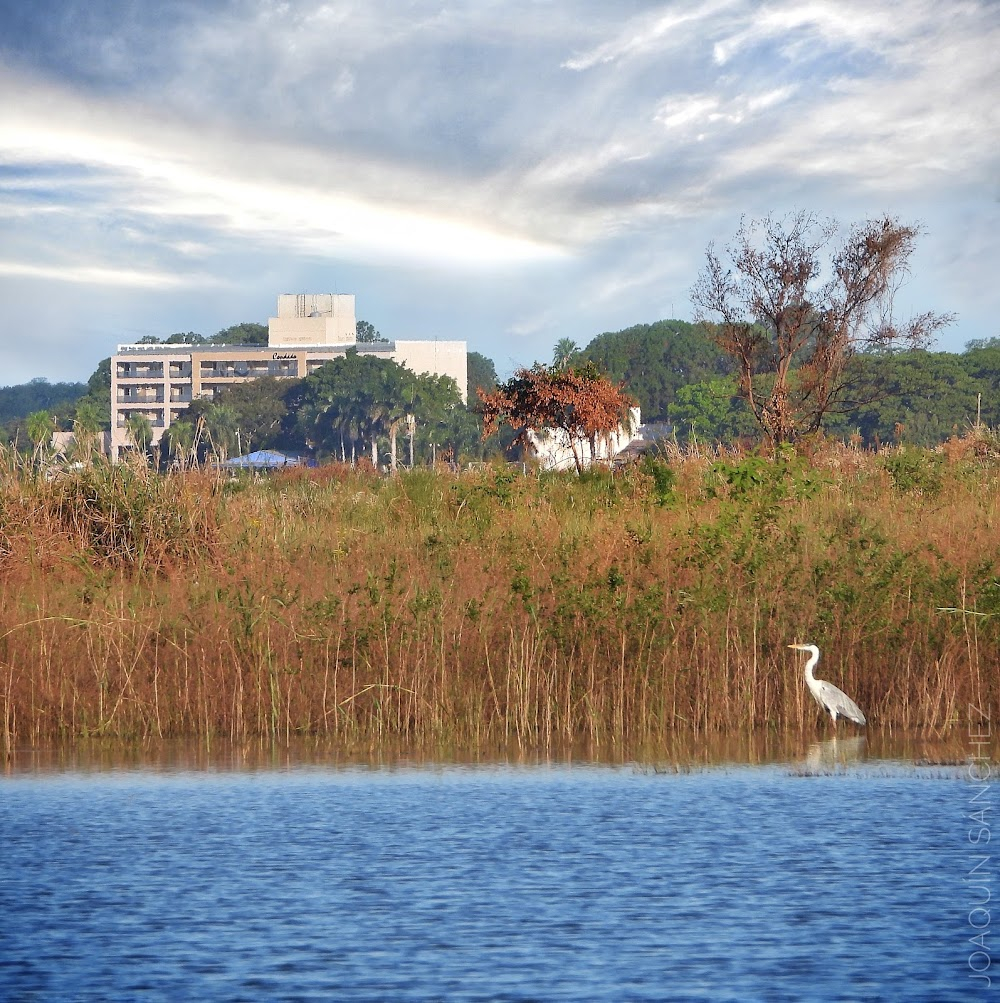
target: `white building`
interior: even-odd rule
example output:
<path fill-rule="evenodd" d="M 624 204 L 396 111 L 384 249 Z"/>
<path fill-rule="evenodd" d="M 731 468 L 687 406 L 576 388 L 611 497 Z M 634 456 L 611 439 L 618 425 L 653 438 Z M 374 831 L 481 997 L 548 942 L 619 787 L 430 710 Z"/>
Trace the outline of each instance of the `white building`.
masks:
<path fill-rule="evenodd" d="M 539 430 L 529 429 L 526 437 L 533 453 L 543 470 L 576 470 L 578 456 L 582 468 L 587 469 L 595 463 L 609 465 L 634 439 L 643 439 L 640 408 L 633 407 L 625 424 L 619 426 L 615 432 L 599 438 L 595 444 L 596 450 L 592 456 L 591 442 L 586 439 L 573 438 L 565 429 L 545 428 Z"/>
<path fill-rule="evenodd" d="M 119 344 L 111 362 L 111 456 L 116 460 L 121 450 L 133 445 L 126 425 L 130 416 L 138 413 L 150 420 L 155 445 L 172 422 L 179 420 L 195 399 L 213 398 L 221 387 L 262 377 L 303 378 L 353 347 L 361 354 L 388 358 L 418 374 L 447 375 L 455 380 L 464 402 L 467 398 L 467 344 L 463 341 L 408 341 L 357 343 L 354 295 L 329 294 L 283 294 L 278 297 L 278 316 L 268 319 L 268 346 L 165 344 Z"/>

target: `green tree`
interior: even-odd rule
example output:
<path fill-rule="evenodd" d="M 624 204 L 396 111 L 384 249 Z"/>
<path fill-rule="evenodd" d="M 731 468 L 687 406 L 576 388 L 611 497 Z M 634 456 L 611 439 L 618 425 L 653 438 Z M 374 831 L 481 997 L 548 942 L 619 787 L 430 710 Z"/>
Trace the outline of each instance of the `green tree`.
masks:
<path fill-rule="evenodd" d="M 604 333 L 593 339 L 581 353 L 581 359 L 592 362 L 614 381 L 623 383 L 639 403 L 644 421 L 664 421 L 668 419 L 668 410 L 680 387 L 732 374 L 735 370 L 730 360 L 718 347 L 705 327 L 678 320 L 663 320 L 652 324 L 641 324 L 616 332 Z"/>
<path fill-rule="evenodd" d="M 958 358 L 965 371 L 978 382 L 978 392 L 983 395 L 977 402 L 977 413 L 981 414 L 981 422 L 994 428 L 1000 427 L 1000 338 L 995 337 L 988 339 L 979 339 L 969 342 L 965 347 L 965 351 Z"/>
<path fill-rule="evenodd" d="M 181 419 L 172 423 L 165 431 L 162 441 L 164 449 L 164 456 L 172 459 L 180 465 L 185 467 L 198 461 L 198 437 L 197 424 L 189 419 Z"/>
<path fill-rule="evenodd" d="M 149 418 L 139 412 L 132 412 L 126 420 L 126 427 L 137 451 L 145 454 L 149 448 L 153 437 L 153 428 Z"/>
<path fill-rule="evenodd" d="M 759 427 L 739 394 L 734 377 L 725 377 L 683 386 L 677 390 L 674 402 L 668 406 L 669 417 L 678 434 L 686 438 L 698 438 L 722 442 L 731 442 L 744 438 L 756 438 L 759 433 Z"/>
<path fill-rule="evenodd" d="M 91 395 L 96 395 L 105 393 L 110 391 L 112 383 L 111 364 L 111 357 L 106 357 L 100 361 L 97 367 L 88 379 L 87 386 L 87 393 Z"/>
<path fill-rule="evenodd" d="M 498 380 L 494 362 L 486 356 L 471 350 L 467 355 L 467 382 L 468 400 L 471 402 L 477 400 L 476 391 L 480 389 L 487 393 L 492 393 L 496 388 Z"/>
<path fill-rule="evenodd" d="M 268 346 L 268 328 L 266 324 L 250 322 L 243 322 L 221 330 L 207 340 L 213 344 L 225 344 L 255 346 Z"/>
<path fill-rule="evenodd" d="M 407 399 L 407 391 L 414 378 L 410 371 L 389 360 L 377 360 L 390 363 L 375 371 L 369 407 L 369 411 L 375 433 L 387 434 L 389 439 L 390 467 L 394 473 L 397 468 L 398 458 L 397 451 L 398 433 L 408 414 Z M 373 447 L 373 462 L 377 464 L 377 447 Z"/>
<path fill-rule="evenodd" d="M 234 416 L 242 451 L 276 447 L 282 444 L 288 409 L 286 399 L 291 388 L 288 380 L 271 377 L 264 377 L 223 387 L 218 396 L 216 403 L 230 409 Z"/>
<path fill-rule="evenodd" d="M 206 409 L 202 417 L 205 437 L 216 459 L 223 460 L 233 455 L 240 455 L 248 449 L 250 444 L 243 441 L 238 414 L 235 408 L 224 404 L 212 402 Z"/>
<path fill-rule="evenodd" d="M 868 356 L 859 359 L 868 380 L 885 389 L 878 399 L 861 403 L 855 408 L 828 421 L 827 431 L 845 438 L 858 433 L 867 445 L 902 439 L 913 445 L 933 446 L 975 423 L 979 391 L 983 383 L 971 376 L 963 364 L 962 356 L 952 353 L 913 352 Z"/>
<path fill-rule="evenodd" d="M 381 342 L 385 340 L 377 329 L 372 324 L 365 320 L 358 320 L 356 323 L 356 334 L 358 343 L 372 343 Z"/>
<path fill-rule="evenodd" d="M 77 402 L 73 422 L 73 455 L 75 459 L 87 459 L 101 451 L 100 435 L 105 423 L 105 408 L 91 397 L 84 397 Z"/>
<path fill-rule="evenodd" d="M 17 418 L 23 418 L 35 411 L 44 410 L 63 416 L 71 413 L 74 404 L 86 391 L 85 385 L 78 383 L 50 383 L 44 378 L 38 377 L 24 384 L 0 388 L 0 422 L 8 422 Z"/>
<path fill-rule="evenodd" d="M 36 454 L 40 454 L 49 446 L 53 432 L 57 429 L 54 418 L 48 411 L 40 410 L 28 415 L 26 421 L 26 430 L 30 440 L 34 447 Z"/>
<path fill-rule="evenodd" d="M 110 430 L 111 414 L 111 358 L 107 357 L 100 362 L 87 381 L 85 394 L 76 401 L 72 417 L 86 431 Z"/>
<path fill-rule="evenodd" d="M 571 368 L 577 361 L 581 350 L 579 346 L 573 339 L 564 337 L 558 341 L 554 347 L 553 356 L 552 369 L 559 370 Z"/>
<path fill-rule="evenodd" d="M 330 361 L 306 379 L 287 400 L 288 409 L 295 412 L 299 434 L 323 454 L 337 456 L 345 460 L 367 451 L 378 464 L 380 440 L 387 440 L 390 466 L 394 469 L 398 463 L 398 436 L 410 432 L 412 448 L 424 442 L 432 451 L 445 444 L 454 449 L 455 443 L 448 441 L 467 430 L 468 415 L 454 380 L 449 377 L 424 374 L 419 376 L 390 360 L 352 351 L 343 357 Z M 461 411 L 466 411 L 466 427 L 461 423 Z"/>
<path fill-rule="evenodd" d="M 88 396 L 80 399 L 75 405 L 74 429 L 90 435 L 96 435 L 102 428 L 106 420 L 105 409 L 92 398 Z"/>
<path fill-rule="evenodd" d="M 403 368 L 389 360 L 349 350 L 344 357 L 331 360 L 305 379 L 299 396 L 298 425 L 307 442 L 324 453 L 346 459 L 348 444 L 353 457 L 357 452 L 370 451 L 373 464 L 378 465 L 377 437 L 405 412 Z"/>
<path fill-rule="evenodd" d="M 432 461 L 437 458 L 439 450 L 457 460 L 470 443 L 470 437 L 481 433 L 480 423 L 463 404 L 455 379 L 445 375 L 423 374 L 412 378 L 407 389 L 408 411 L 414 418 L 413 433 L 423 456 Z"/>

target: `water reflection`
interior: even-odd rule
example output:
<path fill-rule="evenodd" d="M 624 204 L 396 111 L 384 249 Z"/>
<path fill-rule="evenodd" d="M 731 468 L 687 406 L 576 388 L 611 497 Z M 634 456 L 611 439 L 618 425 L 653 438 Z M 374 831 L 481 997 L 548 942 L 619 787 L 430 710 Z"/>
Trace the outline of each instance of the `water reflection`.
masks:
<path fill-rule="evenodd" d="M 805 764 L 812 769 L 834 768 L 867 759 L 867 738 L 863 735 L 844 738 L 835 737 L 831 739 L 811 744 L 805 758 Z"/>
<path fill-rule="evenodd" d="M 962 733 L 942 737 L 870 729 L 866 733 L 825 737 L 813 732 L 703 734 L 675 731 L 627 743 L 549 742 L 536 746 L 517 742 L 468 744 L 346 743 L 318 738 L 239 744 L 216 741 L 158 740 L 131 743 L 98 740 L 15 748 L 1 761 L 6 775 L 41 772 L 97 773 L 110 770 L 145 770 L 175 772 L 281 771 L 303 767 L 336 768 L 363 767 L 392 770 L 429 766 L 566 766 L 581 765 L 640 766 L 663 772 L 681 772 L 725 766 L 754 766 L 785 764 L 809 770 L 834 769 L 878 760 L 900 764 L 952 766 L 965 763 L 970 753 Z M 1000 759 L 1000 747 L 994 744 L 992 759 Z"/>

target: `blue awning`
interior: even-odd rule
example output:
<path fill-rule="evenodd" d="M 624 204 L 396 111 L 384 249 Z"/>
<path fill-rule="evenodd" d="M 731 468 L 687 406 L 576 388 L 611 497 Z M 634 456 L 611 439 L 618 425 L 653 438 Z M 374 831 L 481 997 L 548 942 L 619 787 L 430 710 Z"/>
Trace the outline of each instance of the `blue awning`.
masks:
<path fill-rule="evenodd" d="M 258 450 L 245 455 L 226 460 L 222 465 L 228 468 L 251 469 L 270 469 L 288 466 L 298 466 L 301 462 L 298 457 L 288 456 L 275 450 Z"/>

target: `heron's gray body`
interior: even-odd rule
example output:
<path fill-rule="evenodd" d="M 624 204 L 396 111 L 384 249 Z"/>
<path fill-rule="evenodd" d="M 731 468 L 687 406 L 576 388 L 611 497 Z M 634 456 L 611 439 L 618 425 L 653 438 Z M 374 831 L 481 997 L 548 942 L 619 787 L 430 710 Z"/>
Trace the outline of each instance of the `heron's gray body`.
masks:
<path fill-rule="evenodd" d="M 811 652 L 805 667 L 805 678 L 810 692 L 822 708 L 830 714 L 835 725 L 838 717 L 844 717 L 860 725 L 866 725 L 866 718 L 856 703 L 840 689 L 831 683 L 814 678 L 813 671 L 819 659 L 820 652 L 816 645 L 808 644 L 793 644 L 788 647 Z"/>

